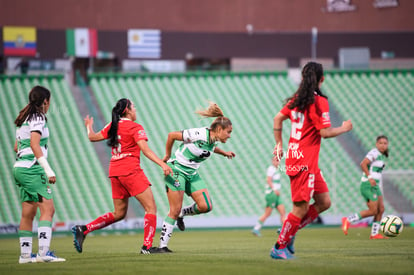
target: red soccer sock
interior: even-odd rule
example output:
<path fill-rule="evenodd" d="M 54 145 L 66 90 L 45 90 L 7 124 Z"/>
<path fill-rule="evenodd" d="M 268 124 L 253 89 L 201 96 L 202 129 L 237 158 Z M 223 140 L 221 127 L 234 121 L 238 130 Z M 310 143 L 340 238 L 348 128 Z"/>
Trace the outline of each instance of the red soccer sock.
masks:
<path fill-rule="evenodd" d="M 278 249 L 282 249 L 286 247 L 289 242 L 296 233 L 298 231 L 301 220 L 301 219 L 297 217 L 291 213 L 289 213 L 289 214 L 283 225 L 281 232 L 279 235 L 277 243 L 278 247 Z"/>
<path fill-rule="evenodd" d="M 144 240 L 143 245 L 147 247 L 147 248 L 151 248 L 152 246 L 154 235 L 155 235 L 156 227 L 157 220 L 156 215 L 152 214 L 146 214 L 144 217 Z"/>
<path fill-rule="evenodd" d="M 309 207 L 308 211 L 304 217 L 303 217 L 299 226 L 299 229 L 301 229 L 308 225 L 309 224 L 318 217 L 319 214 L 313 204 Z"/>
<path fill-rule="evenodd" d="M 109 212 L 97 218 L 97 219 L 86 225 L 87 229 L 88 230 L 84 231 L 84 235 L 86 235 L 91 232 L 105 227 L 115 222 L 114 216 L 112 212 Z"/>

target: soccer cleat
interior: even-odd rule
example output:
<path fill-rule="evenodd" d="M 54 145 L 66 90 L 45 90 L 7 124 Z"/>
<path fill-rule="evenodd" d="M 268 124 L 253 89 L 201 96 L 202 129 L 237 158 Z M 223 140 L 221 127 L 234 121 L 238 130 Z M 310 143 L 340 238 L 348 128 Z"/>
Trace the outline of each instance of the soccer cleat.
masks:
<path fill-rule="evenodd" d="M 160 247 L 162 248 L 158 248 L 158 252 L 159 251 L 158 253 L 171 253 L 174 252 L 167 247 Z"/>
<path fill-rule="evenodd" d="M 36 260 L 36 254 L 32 253 L 31 256 L 32 257 L 24 257 L 20 256 L 19 259 L 19 264 L 34 263 L 38 262 Z"/>
<path fill-rule="evenodd" d="M 296 253 L 295 252 L 294 244 L 296 235 L 294 235 L 288 243 L 286 248 L 287 248 L 290 253 L 292 254 Z"/>
<path fill-rule="evenodd" d="M 350 223 L 347 217 L 343 217 L 342 220 L 342 229 L 345 235 L 349 234 L 348 233 L 348 231 L 350 224 Z"/>
<path fill-rule="evenodd" d="M 67 261 L 63 258 L 60 258 L 55 255 L 53 251 L 48 251 L 44 256 L 40 256 L 38 253 L 36 257 L 36 262 L 62 262 Z"/>
<path fill-rule="evenodd" d="M 280 249 L 275 249 L 277 248 L 273 247 L 270 253 L 270 257 L 274 259 L 288 260 L 296 258 L 289 252 L 290 251 L 286 248 Z"/>
<path fill-rule="evenodd" d="M 377 235 L 371 235 L 369 239 L 388 239 L 388 237 L 386 237 L 380 234 L 375 234 Z"/>
<path fill-rule="evenodd" d="M 86 235 L 84 235 L 84 232 L 86 228 L 86 226 L 76 225 L 72 227 L 72 231 L 74 238 L 74 246 L 76 250 L 80 253 L 82 253 L 83 244 L 84 240 L 86 237 Z"/>
<path fill-rule="evenodd" d="M 258 237 L 261 237 L 261 234 L 259 230 L 253 229 L 252 232 L 252 234 Z"/>
<path fill-rule="evenodd" d="M 151 254 L 160 253 L 160 249 L 157 247 L 153 247 L 147 248 L 147 246 L 142 246 L 140 253 L 141 254 Z"/>
<path fill-rule="evenodd" d="M 294 244 L 296 235 L 294 235 L 288 243 L 287 246 L 287 248 L 291 254 L 294 254 L 295 252 Z M 280 227 L 277 231 L 278 235 L 279 234 L 281 233 L 281 229 Z"/>
<path fill-rule="evenodd" d="M 183 219 L 183 217 L 178 217 L 177 220 L 177 228 L 178 226 L 179 230 L 184 231 L 185 229 L 185 225 Z"/>

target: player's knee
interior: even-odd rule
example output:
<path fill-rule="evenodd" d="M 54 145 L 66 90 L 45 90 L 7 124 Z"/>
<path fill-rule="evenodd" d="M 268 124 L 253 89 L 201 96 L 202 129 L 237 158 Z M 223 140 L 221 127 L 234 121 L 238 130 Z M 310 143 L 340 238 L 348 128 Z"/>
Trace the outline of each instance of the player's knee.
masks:
<path fill-rule="evenodd" d="M 326 199 L 322 201 L 319 205 L 319 212 L 321 212 L 325 211 L 331 207 L 331 201 L 330 199 Z"/>
<path fill-rule="evenodd" d="M 211 204 L 202 204 L 204 205 L 200 205 L 199 204 L 198 209 L 201 213 L 207 213 L 213 210 L 211 209 L 213 208 Z"/>
<path fill-rule="evenodd" d="M 370 216 L 374 216 L 378 214 L 378 209 L 369 209 L 368 212 L 369 217 Z"/>
<path fill-rule="evenodd" d="M 181 211 L 181 208 L 177 208 L 171 209 L 170 207 L 169 216 L 172 218 L 176 220 L 178 218 Z"/>
<path fill-rule="evenodd" d="M 36 215 L 36 212 L 32 212 L 28 213 L 22 212 L 22 216 L 21 214 L 22 219 L 30 221 L 33 221 Z"/>
<path fill-rule="evenodd" d="M 325 203 L 325 210 L 329 209 L 331 206 L 331 201 L 329 198 Z"/>
<path fill-rule="evenodd" d="M 42 219 L 49 220 L 53 219 L 54 214 L 55 212 L 55 208 L 53 207 L 48 207 L 50 208 L 42 209 L 42 210 L 40 214 L 40 215 Z"/>
<path fill-rule="evenodd" d="M 115 211 L 113 215 L 114 215 L 114 220 L 117 221 L 124 219 L 126 215 L 126 211 Z"/>

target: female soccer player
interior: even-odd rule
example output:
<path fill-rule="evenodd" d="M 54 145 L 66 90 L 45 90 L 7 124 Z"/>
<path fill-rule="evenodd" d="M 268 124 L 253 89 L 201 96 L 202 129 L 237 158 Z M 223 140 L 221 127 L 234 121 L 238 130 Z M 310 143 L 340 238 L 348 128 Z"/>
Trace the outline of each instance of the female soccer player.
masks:
<path fill-rule="evenodd" d="M 48 149 L 49 127 L 48 129 L 46 114 L 49 108 L 51 95 L 49 90 L 41 86 L 34 86 L 29 94 L 29 103 L 20 112 L 14 122 L 17 127 L 14 149 L 17 154 L 13 170 L 15 181 L 19 188 L 20 196 L 22 204 L 22 214 L 18 233 L 20 242 L 20 253 L 19 264 L 38 262 L 61 262 L 66 260 L 58 257 L 54 253 L 49 250 L 52 237 L 52 224 L 53 216 L 55 211 L 52 192 L 49 183 L 53 185 L 56 181 L 56 177 L 54 172 L 47 161 Z M 38 226 L 38 255 L 32 254 L 32 233 L 33 221 L 38 208 L 40 209 L 40 216 Z"/>
<path fill-rule="evenodd" d="M 167 246 L 172 234 L 174 226 L 176 222 L 180 230 L 184 231 L 185 227 L 183 217 L 187 215 L 197 215 L 202 213 L 206 213 L 212 210 L 212 202 L 208 192 L 206 184 L 202 179 L 198 173 L 198 169 L 203 161 L 207 160 L 213 153 L 219 154 L 230 159 L 234 158 L 236 154 L 230 151 L 226 152 L 217 147 L 217 142 L 225 143 L 230 138 L 232 130 L 232 125 L 231 120 L 224 116 L 222 111 L 217 104 L 210 102 L 208 109 L 195 112 L 202 116 L 207 117 L 217 117 L 208 128 L 194 128 L 181 131 L 169 132 L 166 144 L 166 154 L 163 159 L 168 162 L 174 173 L 173 175 L 167 176 L 165 180 L 170 209 L 168 214 L 163 223 L 160 238 L 160 253 L 172 252 Z M 195 203 L 182 209 L 184 193 L 192 197 Z M 175 141 L 183 141 L 172 157 L 171 156 L 172 148 Z"/>
<path fill-rule="evenodd" d="M 335 137 L 352 129 L 352 124 L 350 120 L 344 121 L 340 127 L 332 128 L 329 115 L 329 107 L 327 98 L 320 89 L 324 79 L 322 64 L 309 61 L 302 70 L 302 80 L 298 89 L 288 100 L 286 104 L 274 118 L 274 135 L 276 143 L 274 153 L 276 158 L 280 159 L 283 155 L 282 138 L 282 130 L 283 120 L 291 119 L 291 134 L 285 158 L 286 172 L 290 178 L 293 207 L 283 225 L 277 241 L 271 251 L 270 256 L 275 259 L 293 259 L 293 242 L 296 232 L 314 220 L 319 214 L 330 207 L 331 202 L 327 185 L 318 166 L 318 162 L 321 138 Z M 314 199 L 313 205 L 309 203 L 312 198 Z"/>
<path fill-rule="evenodd" d="M 278 169 L 280 162 L 278 158 L 272 158 L 272 165 L 269 166 L 267 170 L 267 181 L 265 193 L 266 193 L 265 197 L 266 203 L 265 211 L 263 215 L 259 219 L 254 227 L 252 231 L 253 234 L 260 237 L 261 235 L 260 231 L 266 219 L 270 216 L 273 209 L 274 208 L 279 212 L 280 216 L 281 224 L 283 224 L 286 215 L 285 208 L 281 201 L 280 196 L 280 192 L 281 188 L 280 179 L 281 176 Z"/>
<path fill-rule="evenodd" d="M 112 122 L 107 125 L 99 132 L 95 133 L 93 129 L 93 118 L 86 115 L 85 122 L 89 140 L 95 142 L 108 139 L 107 143 L 112 149 L 112 156 L 109 167 L 109 177 L 111 181 L 112 189 L 112 195 L 114 206 L 114 213 L 110 212 L 103 215 L 86 225 L 77 225 L 72 228 L 74 239 L 74 245 L 77 251 L 81 253 L 84 240 L 87 234 L 95 230 L 103 228 L 124 218 L 127 212 L 129 197 L 135 197 L 141 204 L 145 210 L 144 223 L 144 241 L 141 250 L 141 254 L 149 254 L 158 252 L 157 247 L 152 247 L 153 239 L 156 229 L 156 204 L 153 195 L 150 183 L 140 166 L 140 152 L 142 151 L 146 157 L 156 163 L 163 169 L 164 175 L 168 175 L 172 173 L 172 169 L 158 157 L 149 147 L 147 143 L 148 138 L 144 129 L 141 125 L 134 122 L 136 119 L 136 110 L 134 105 L 130 100 L 123 98 L 118 101 L 112 110 Z"/>
<path fill-rule="evenodd" d="M 367 203 L 368 209 L 360 211 L 359 213 L 355 213 L 347 217 L 342 217 L 342 229 L 345 235 L 347 235 L 350 224 L 367 217 L 373 216 L 374 220 L 372 225 L 370 239 L 381 239 L 388 238 L 379 234 L 381 218 L 384 212 L 384 204 L 383 197 L 380 185 L 382 181 L 382 172 L 385 166 L 385 161 L 388 156 L 388 138 L 383 135 L 377 137 L 376 142 L 376 147 L 370 151 L 368 153 L 362 161 L 360 165 L 363 172 L 361 180 L 360 190 L 363 197 Z"/>

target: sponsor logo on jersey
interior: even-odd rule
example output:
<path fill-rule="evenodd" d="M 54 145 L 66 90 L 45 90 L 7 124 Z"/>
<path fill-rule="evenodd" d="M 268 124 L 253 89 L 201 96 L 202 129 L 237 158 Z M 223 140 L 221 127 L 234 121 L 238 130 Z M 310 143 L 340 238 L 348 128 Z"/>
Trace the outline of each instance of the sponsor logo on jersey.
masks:
<path fill-rule="evenodd" d="M 329 112 L 325 112 L 323 113 L 322 114 L 322 123 L 325 124 L 330 123 L 330 119 Z"/>
<path fill-rule="evenodd" d="M 144 130 L 139 130 L 138 133 L 139 137 L 146 137 L 146 134 Z"/>

